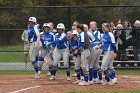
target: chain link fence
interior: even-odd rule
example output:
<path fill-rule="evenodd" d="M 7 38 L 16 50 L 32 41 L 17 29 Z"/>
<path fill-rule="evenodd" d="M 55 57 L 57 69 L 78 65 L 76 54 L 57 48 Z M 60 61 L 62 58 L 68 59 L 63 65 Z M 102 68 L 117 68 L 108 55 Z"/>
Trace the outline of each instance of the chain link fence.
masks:
<path fill-rule="evenodd" d="M 98 24 L 98 28 L 101 28 L 101 24 L 104 22 L 114 22 L 116 26 L 119 19 L 124 20 L 129 20 L 133 28 L 133 24 L 135 21 L 140 19 L 139 14 L 140 16 L 140 6 L 131 6 L 125 5 L 127 6 L 120 6 L 110 5 L 106 6 L 99 5 L 95 6 L 48 6 L 18 7 L 0 7 L 0 35 L 0 63 L 0 69 L 25 69 L 21 67 L 24 66 L 24 50 L 23 46 L 24 46 L 22 39 L 21 41 L 21 36 L 23 32 L 23 30 L 27 28 L 28 20 L 29 16 L 35 16 L 37 19 L 37 23 L 41 24 L 40 25 L 40 29 L 42 29 L 42 27 L 43 23 L 48 22 L 54 22 L 54 26 L 55 28 L 57 24 L 61 22 L 65 24 L 67 31 L 71 29 L 72 23 L 74 20 L 78 21 L 82 23 L 89 24 L 89 22 L 93 21 L 93 20 L 97 22 Z M 140 58 L 140 49 L 136 49 L 134 50 L 135 45 L 128 45 L 128 46 L 125 50 L 125 54 L 126 59 L 124 61 L 123 59 L 115 60 L 114 66 L 116 66 L 116 68 L 136 68 L 140 68 L 139 59 L 135 60 L 135 56 L 139 56 Z M 123 66 L 119 66 L 120 63 Z M 134 67 L 134 63 L 136 66 Z M 138 39 L 137 42 L 139 42 Z M 124 50 L 120 50 L 123 51 L 124 51 Z M 30 63 L 29 59 L 28 60 Z"/>

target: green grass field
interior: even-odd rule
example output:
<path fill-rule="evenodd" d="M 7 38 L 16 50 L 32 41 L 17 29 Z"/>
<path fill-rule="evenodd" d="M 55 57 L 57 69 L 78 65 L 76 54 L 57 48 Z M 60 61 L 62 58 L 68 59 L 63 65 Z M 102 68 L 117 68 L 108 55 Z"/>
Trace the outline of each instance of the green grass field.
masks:
<path fill-rule="evenodd" d="M 11 75 L 20 74 L 18 75 L 23 74 L 34 74 L 34 71 L 32 70 L 0 70 L 0 75 Z M 118 75 L 129 75 L 127 74 L 132 75 L 140 75 L 140 73 L 139 69 L 135 70 L 126 70 L 122 69 L 122 70 L 117 69 L 116 71 Z M 65 70 L 58 70 L 57 73 L 60 74 L 65 74 Z M 46 74 L 48 71 L 47 70 L 43 70 L 42 73 L 42 74 Z M 74 71 L 72 68 L 71 71 L 72 75 L 74 72 Z"/>
<path fill-rule="evenodd" d="M 23 62 L 24 57 L 24 53 L 22 52 L 0 52 L 0 62 Z M 0 47 L 0 51 L 23 51 L 23 45 L 14 45 L 10 46 L 2 46 Z"/>
<path fill-rule="evenodd" d="M 104 91 L 105 90 L 87 90 L 85 91 L 74 91 L 64 92 L 67 93 L 140 93 L 140 90 L 110 90 L 112 91 L 108 90 Z"/>

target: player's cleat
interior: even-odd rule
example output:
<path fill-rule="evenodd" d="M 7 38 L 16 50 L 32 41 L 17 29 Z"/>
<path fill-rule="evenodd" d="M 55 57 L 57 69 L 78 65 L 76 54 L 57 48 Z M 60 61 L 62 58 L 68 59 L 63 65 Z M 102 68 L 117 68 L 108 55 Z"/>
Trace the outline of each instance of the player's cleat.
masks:
<path fill-rule="evenodd" d="M 137 67 L 139 65 L 136 63 L 135 62 L 134 67 Z"/>
<path fill-rule="evenodd" d="M 129 64 L 125 64 L 126 67 L 129 67 Z"/>
<path fill-rule="evenodd" d="M 42 75 L 41 74 L 41 71 L 38 71 L 38 76 Z"/>
<path fill-rule="evenodd" d="M 72 80 L 71 79 L 68 75 L 66 79 L 68 80 L 66 81 L 68 81 Z"/>
<path fill-rule="evenodd" d="M 80 82 L 80 80 L 76 80 L 76 81 L 72 83 L 75 84 L 76 84 Z"/>
<path fill-rule="evenodd" d="M 50 80 L 55 80 L 56 79 L 54 75 L 53 74 L 50 78 Z"/>
<path fill-rule="evenodd" d="M 118 64 L 117 67 L 121 67 L 121 64 Z"/>
<path fill-rule="evenodd" d="M 108 82 L 106 81 L 103 82 L 102 85 L 114 85 L 115 84 L 115 80 L 113 78 L 112 80 Z"/>
<path fill-rule="evenodd" d="M 76 77 L 77 75 L 75 72 L 73 75 L 72 73 L 72 77 Z"/>
<path fill-rule="evenodd" d="M 39 79 L 38 73 L 35 73 L 35 79 Z"/>
<path fill-rule="evenodd" d="M 52 74 L 49 72 L 45 75 L 50 76 Z"/>
<path fill-rule="evenodd" d="M 115 82 L 115 84 L 119 83 L 117 82 L 117 78 L 114 78 Z"/>
<path fill-rule="evenodd" d="M 94 77 L 92 81 L 95 82 L 99 79 L 98 78 L 94 79 Z"/>
<path fill-rule="evenodd" d="M 105 81 L 103 81 L 102 85 L 108 85 L 109 81 L 108 83 L 105 79 Z"/>
<path fill-rule="evenodd" d="M 93 84 L 93 81 L 88 81 L 90 86 L 91 85 Z"/>
<path fill-rule="evenodd" d="M 81 81 L 84 81 L 84 76 L 81 76 Z"/>
<path fill-rule="evenodd" d="M 93 83 L 98 84 L 102 84 L 103 82 L 103 80 L 98 80 L 100 79 L 97 80 Z"/>
<path fill-rule="evenodd" d="M 81 83 L 80 81 L 78 85 L 81 86 L 88 86 L 89 84 L 89 82 L 82 81 Z"/>
<path fill-rule="evenodd" d="M 110 84 L 108 85 L 114 85 L 116 83 L 116 79 L 112 79 Z"/>

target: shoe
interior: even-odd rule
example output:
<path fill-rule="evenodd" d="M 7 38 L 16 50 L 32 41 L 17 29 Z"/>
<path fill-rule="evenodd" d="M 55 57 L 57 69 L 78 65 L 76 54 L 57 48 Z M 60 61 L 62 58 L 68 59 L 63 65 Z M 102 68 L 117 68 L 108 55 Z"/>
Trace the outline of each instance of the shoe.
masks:
<path fill-rule="evenodd" d="M 97 80 L 93 83 L 98 84 L 102 84 L 103 82 L 103 80 L 98 80 L 100 79 Z"/>
<path fill-rule="evenodd" d="M 117 78 L 114 78 L 115 82 L 115 84 L 119 83 L 117 82 Z"/>
<path fill-rule="evenodd" d="M 135 62 L 134 67 L 137 67 L 139 65 L 136 63 Z"/>
<path fill-rule="evenodd" d="M 88 81 L 89 85 L 92 85 L 93 83 L 93 81 Z"/>
<path fill-rule="evenodd" d="M 89 84 L 89 82 L 82 81 L 81 83 L 80 81 L 78 85 L 81 86 L 88 86 Z"/>
<path fill-rule="evenodd" d="M 124 65 L 127 67 L 129 67 L 129 65 L 127 64 Z"/>
<path fill-rule="evenodd" d="M 49 71 L 48 74 L 45 75 L 49 76 L 51 75 L 51 74 Z"/>
<path fill-rule="evenodd" d="M 76 77 L 77 75 L 75 72 L 73 75 L 72 73 L 72 77 Z"/>
<path fill-rule="evenodd" d="M 76 84 L 80 82 L 80 80 L 76 80 L 76 81 L 72 83 L 75 84 Z"/>
<path fill-rule="evenodd" d="M 84 81 L 84 76 L 81 76 L 81 81 Z"/>
<path fill-rule="evenodd" d="M 118 64 L 117 67 L 121 67 L 121 64 Z"/>
<path fill-rule="evenodd" d="M 116 82 L 116 78 L 115 78 L 111 80 L 111 84 L 109 85 L 114 85 Z"/>
<path fill-rule="evenodd" d="M 50 80 L 55 80 L 56 79 L 54 75 L 53 74 L 50 78 Z"/>
<path fill-rule="evenodd" d="M 71 80 L 70 76 L 67 76 L 66 80 L 67 78 L 67 81 L 70 81 Z"/>
<path fill-rule="evenodd" d="M 35 73 L 35 79 L 39 79 L 39 77 L 38 73 Z"/>
<path fill-rule="evenodd" d="M 106 81 L 107 80 L 103 81 L 102 85 L 107 85 L 109 83 Z"/>
<path fill-rule="evenodd" d="M 112 85 L 111 86 L 115 84 L 115 82 L 114 84 L 111 80 L 109 83 L 108 81 L 108 85 Z"/>
<path fill-rule="evenodd" d="M 41 71 L 38 71 L 38 76 L 42 75 L 41 74 Z"/>
<path fill-rule="evenodd" d="M 94 77 L 92 81 L 95 82 L 99 79 L 98 78 L 94 79 Z"/>

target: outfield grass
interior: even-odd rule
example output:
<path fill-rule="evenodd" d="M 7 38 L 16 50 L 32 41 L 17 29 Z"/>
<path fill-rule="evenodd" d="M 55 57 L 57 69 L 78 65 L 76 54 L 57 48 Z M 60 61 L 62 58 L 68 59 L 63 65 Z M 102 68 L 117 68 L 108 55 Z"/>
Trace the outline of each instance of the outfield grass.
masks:
<path fill-rule="evenodd" d="M 140 75 L 140 70 L 138 69 L 118 69 L 117 68 L 116 73 L 120 75 L 124 75 L 125 73 L 125 75 L 129 74 L 132 75 L 130 74 L 134 75 L 132 74 Z"/>
<path fill-rule="evenodd" d="M 25 74 L 34 74 L 34 71 L 32 70 L 0 70 L 0 75 L 11 75 L 20 74 L 18 75 L 22 74 L 20 75 Z M 117 74 L 120 75 L 140 75 L 140 71 L 138 70 L 116 70 Z M 60 74 L 65 74 L 65 70 L 58 70 L 57 73 Z M 47 70 L 43 70 L 42 73 L 42 74 L 46 74 L 48 71 Z M 72 68 L 71 70 L 71 74 L 73 74 L 75 72 Z"/>
<path fill-rule="evenodd" d="M 140 90 L 110 90 L 112 91 L 108 90 L 104 91 L 105 90 L 88 90 L 84 91 L 80 90 L 82 91 L 74 91 L 64 92 L 67 93 L 140 93 Z"/>
<path fill-rule="evenodd" d="M 24 58 L 24 53 L 22 52 L 0 52 L 0 62 L 23 62 Z M 0 47 L 0 51 L 23 51 L 23 45 L 14 45 L 10 46 L 2 46 Z"/>

